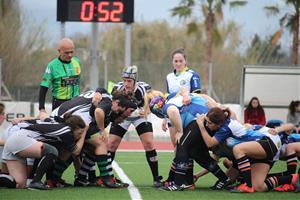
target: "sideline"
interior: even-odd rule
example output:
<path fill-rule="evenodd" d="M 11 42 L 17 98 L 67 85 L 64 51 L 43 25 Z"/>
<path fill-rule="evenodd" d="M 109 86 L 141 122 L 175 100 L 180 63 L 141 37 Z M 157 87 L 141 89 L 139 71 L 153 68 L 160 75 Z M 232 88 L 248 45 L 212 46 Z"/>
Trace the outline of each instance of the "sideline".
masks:
<path fill-rule="evenodd" d="M 116 161 L 113 161 L 112 164 L 113 169 L 115 170 L 118 176 L 121 180 L 121 181 L 129 184 L 128 190 L 131 198 L 133 200 L 142 200 L 141 194 L 140 194 L 139 190 L 135 187 L 133 183 L 128 177 L 123 170 L 118 164 Z"/>

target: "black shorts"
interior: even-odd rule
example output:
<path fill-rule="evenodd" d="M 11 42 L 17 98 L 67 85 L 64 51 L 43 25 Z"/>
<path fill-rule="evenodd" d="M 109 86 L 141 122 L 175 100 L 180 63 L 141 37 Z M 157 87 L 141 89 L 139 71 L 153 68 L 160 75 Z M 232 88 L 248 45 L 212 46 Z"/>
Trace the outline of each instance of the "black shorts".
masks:
<path fill-rule="evenodd" d="M 92 135 L 93 135 L 99 132 L 100 130 L 96 124 L 90 124 L 90 125 L 87 131 L 85 138 L 85 140 L 90 139 Z"/>
<path fill-rule="evenodd" d="M 211 149 L 213 153 L 214 154 L 220 158 L 225 157 L 229 159 L 230 160 L 234 160 L 234 157 L 232 148 L 229 147 L 224 143 L 220 144 L 219 144 Z"/>
<path fill-rule="evenodd" d="M 147 132 L 153 132 L 152 123 L 148 122 L 143 122 L 140 124 L 136 127 L 135 127 L 137 132 L 139 136 Z M 115 135 L 119 136 L 119 137 L 123 138 L 123 137 L 126 133 L 128 131 L 121 126 L 119 125 L 111 125 L 111 127 L 109 133 Z"/>
<path fill-rule="evenodd" d="M 278 150 L 275 144 L 274 143 L 269 137 L 266 136 L 257 141 L 263 148 L 265 151 L 267 155 L 266 160 L 271 161 L 273 161 L 273 159 L 276 155 L 278 151 Z"/>
<path fill-rule="evenodd" d="M 273 161 L 274 156 L 276 155 L 278 150 L 274 143 L 273 142 L 269 137 L 266 136 L 261 139 L 257 141 L 263 148 L 267 155 L 267 157 L 263 159 L 258 159 L 250 158 L 250 162 L 251 164 L 258 163 L 264 163 L 269 165 L 270 167 L 271 168 L 275 162 L 276 161 Z M 238 169 L 238 166 L 236 160 L 234 160 L 233 165 L 234 168 L 237 169 Z"/>
<path fill-rule="evenodd" d="M 56 109 L 58 107 L 63 103 L 70 100 L 71 99 L 63 100 L 62 100 L 54 98 L 52 100 L 52 110 Z"/>

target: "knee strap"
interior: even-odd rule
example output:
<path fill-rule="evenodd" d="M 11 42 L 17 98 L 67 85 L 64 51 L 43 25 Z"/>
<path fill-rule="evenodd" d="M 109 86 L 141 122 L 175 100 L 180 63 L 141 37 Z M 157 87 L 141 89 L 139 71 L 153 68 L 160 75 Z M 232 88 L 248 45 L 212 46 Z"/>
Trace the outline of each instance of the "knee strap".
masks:
<path fill-rule="evenodd" d="M 49 144 L 45 143 L 44 142 L 44 147 L 42 153 L 42 157 L 46 155 L 47 154 L 51 154 L 55 156 L 56 157 L 58 157 L 58 150 L 53 146 Z"/>

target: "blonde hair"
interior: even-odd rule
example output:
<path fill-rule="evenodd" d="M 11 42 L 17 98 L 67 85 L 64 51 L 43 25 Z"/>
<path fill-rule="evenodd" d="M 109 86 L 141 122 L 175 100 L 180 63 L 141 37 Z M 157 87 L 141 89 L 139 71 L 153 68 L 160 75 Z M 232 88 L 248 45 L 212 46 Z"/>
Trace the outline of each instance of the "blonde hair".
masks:
<path fill-rule="evenodd" d="M 151 89 L 150 91 L 145 94 L 144 99 L 144 109 L 145 117 L 147 117 L 147 116 L 150 112 L 149 104 L 152 98 L 159 96 L 161 96 L 165 98 L 165 96 L 163 92 L 156 90 Z"/>

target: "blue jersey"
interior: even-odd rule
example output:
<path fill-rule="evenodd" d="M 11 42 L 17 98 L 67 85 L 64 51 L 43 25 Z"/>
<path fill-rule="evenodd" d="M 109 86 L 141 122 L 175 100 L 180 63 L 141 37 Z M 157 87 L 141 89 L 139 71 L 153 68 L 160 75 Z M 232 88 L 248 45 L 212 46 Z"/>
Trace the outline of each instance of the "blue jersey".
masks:
<path fill-rule="evenodd" d="M 300 142 L 300 134 L 290 134 L 288 137 L 288 143 Z"/>
<path fill-rule="evenodd" d="M 173 72 L 168 74 L 166 78 L 167 80 L 167 92 L 170 93 L 175 93 L 179 92 L 183 89 L 187 89 L 190 93 L 194 92 L 198 92 L 201 91 L 200 78 L 199 74 L 192 70 L 186 67 L 184 71 L 180 73 Z"/>
<path fill-rule="evenodd" d="M 163 107 L 163 113 L 166 115 L 167 108 L 172 105 L 176 106 L 179 110 L 182 122 L 182 124 L 184 128 L 188 126 L 192 121 L 196 119 L 198 115 L 203 114 L 208 112 L 207 101 L 205 98 L 197 96 L 192 96 L 194 95 L 190 94 L 191 102 L 187 105 L 183 105 L 183 97 L 179 95 L 180 96 L 174 96 L 174 94 L 170 94 L 164 106 Z"/>
<path fill-rule="evenodd" d="M 267 129 L 265 130 L 261 129 L 257 130 L 250 129 L 243 126 L 242 124 L 235 120 L 231 119 L 227 119 L 224 123 L 214 134 L 215 139 L 220 143 L 226 142 L 229 147 L 232 147 L 239 143 L 251 141 L 256 141 L 269 134 L 266 133 Z"/>

